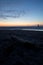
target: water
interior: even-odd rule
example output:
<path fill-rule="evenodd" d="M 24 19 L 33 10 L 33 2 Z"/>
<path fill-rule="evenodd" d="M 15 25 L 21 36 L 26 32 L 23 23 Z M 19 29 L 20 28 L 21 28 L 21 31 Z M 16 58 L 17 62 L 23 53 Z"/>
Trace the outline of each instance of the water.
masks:
<path fill-rule="evenodd" d="M 26 26 L 28 27 L 24 26 L 26 27 L 22 27 L 18 26 L 20 27 L 0 27 L 0 30 L 24 30 L 35 31 L 43 31 L 43 26 L 38 27 L 36 26 Z"/>
<path fill-rule="evenodd" d="M 43 31 L 43 26 L 38 27 L 36 26 L 29 26 L 31 27 L 27 26 L 29 27 L 14 27 L 9 30 L 24 30 L 35 31 Z"/>
<path fill-rule="evenodd" d="M 21 29 L 24 30 L 35 31 L 43 31 L 43 29 Z"/>

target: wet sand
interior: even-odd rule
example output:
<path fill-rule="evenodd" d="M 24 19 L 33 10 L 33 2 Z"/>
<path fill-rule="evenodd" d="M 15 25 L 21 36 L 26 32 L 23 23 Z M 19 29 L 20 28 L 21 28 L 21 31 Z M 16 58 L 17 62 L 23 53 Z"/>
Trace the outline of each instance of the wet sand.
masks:
<path fill-rule="evenodd" d="M 42 31 L 38 32 L 40 31 L 29 31 L 15 30 L 8 30 L 10 31 L 6 30 L 0 30 L 0 65 L 16 65 L 20 64 L 21 65 L 40 65 L 38 64 L 43 65 L 43 32 Z"/>

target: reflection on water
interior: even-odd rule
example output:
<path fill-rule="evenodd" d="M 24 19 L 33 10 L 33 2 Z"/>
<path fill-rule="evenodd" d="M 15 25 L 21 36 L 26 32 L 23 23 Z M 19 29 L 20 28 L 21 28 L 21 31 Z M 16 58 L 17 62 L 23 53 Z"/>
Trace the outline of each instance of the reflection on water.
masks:
<path fill-rule="evenodd" d="M 43 29 L 21 29 L 24 30 L 35 31 L 43 31 Z"/>

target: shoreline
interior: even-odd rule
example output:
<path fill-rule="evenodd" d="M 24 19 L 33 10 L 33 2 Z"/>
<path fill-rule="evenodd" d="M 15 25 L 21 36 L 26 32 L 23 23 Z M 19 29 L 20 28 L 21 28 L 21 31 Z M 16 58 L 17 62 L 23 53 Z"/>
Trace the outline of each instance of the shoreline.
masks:
<path fill-rule="evenodd" d="M 20 40 L 21 40 L 33 43 L 34 45 L 34 43 L 37 44 L 42 44 L 43 42 L 43 31 L 38 32 L 40 31 L 33 31 L 29 30 L 31 31 L 27 30 L 0 30 L 0 36 L 1 36 L 0 40 L 4 38 L 8 38 L 9 39 L 12 35 L 14 37 L 15 36 Z"/>

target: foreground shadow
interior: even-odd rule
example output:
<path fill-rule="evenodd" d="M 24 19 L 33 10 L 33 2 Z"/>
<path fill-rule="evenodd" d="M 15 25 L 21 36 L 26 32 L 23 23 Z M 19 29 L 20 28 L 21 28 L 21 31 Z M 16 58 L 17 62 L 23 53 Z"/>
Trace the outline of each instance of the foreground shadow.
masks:
<path fill-rule="evenodd" d="M 0 46 L 1 53 L 0 51 L 0 65 L 19 65 L 17 64 L 24 65 L 34 65 L 32 64 L 36 65 L 41 64 L 42 65 L 43 63 L 43 44 L 39 45 L 33 44 L 28 42 L 22 41 L 18 39 L 16 38 L 18 37 L 12 37 L 12 35 L 10 39 L 5 39 L 0 43 L 3 44 L 1 48 Z"/>

